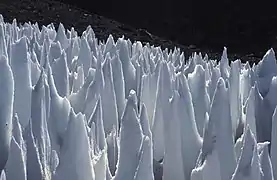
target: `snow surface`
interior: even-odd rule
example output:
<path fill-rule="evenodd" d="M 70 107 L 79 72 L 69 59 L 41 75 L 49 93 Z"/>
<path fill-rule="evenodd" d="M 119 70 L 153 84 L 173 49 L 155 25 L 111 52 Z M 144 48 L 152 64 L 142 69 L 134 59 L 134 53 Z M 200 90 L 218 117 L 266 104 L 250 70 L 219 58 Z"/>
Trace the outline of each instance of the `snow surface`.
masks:
<path fill-rule="evenodd" d="M 169 50 L 119 38 L 116 42 L 111 34 L 106 42 L 99 42 L 90 26 L 79 37 L 74 29 L 66 30 L 61 23 L 57 31 L 52 23 L 39 29 L 38 24 L 25 23 L 19 26 L 15 19 L 11 24 L 3 21 L 1 16 L 0 21 L 0 180 L 161 180 L 277 180 L 277 65 L 274 51 L 270 48 L 259 63 L 251 67 L 248 62 L 244 64 L 239 60 L 229 63 L 227 51 L 225 47 L 220 61 L 212 60 L 206 55 L 194 53 L 189 59 L 185 59 L 184 53 L 179 49 Z"/>

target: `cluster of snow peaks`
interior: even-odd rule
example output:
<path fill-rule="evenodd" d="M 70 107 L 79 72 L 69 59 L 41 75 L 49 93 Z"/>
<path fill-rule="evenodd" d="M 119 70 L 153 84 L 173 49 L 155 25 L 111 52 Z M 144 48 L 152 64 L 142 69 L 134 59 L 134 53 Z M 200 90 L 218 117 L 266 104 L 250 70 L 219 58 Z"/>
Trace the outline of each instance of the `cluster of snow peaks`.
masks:
<path fill-rule="evenodd" d="M 57 31 L 52 23 L 39 29 L 38 24 L 26 23 L 18 26 L 15 19 L 11 24 L 5 22 L 0 15 L 0 180 L 155 180 L 277 180 L 277 104 L 277 65 L 274 50 L 270 49 L 258 64 L 251 66 L 238 60 L 229 63 L 225 47 L 220 61 L 211 60 L 205 55 L 195 53 L 187 60 L 180 49 L 169 50 L 119 38 L 116 42 L 110 34 L 106 42 L 98 41 L 90 25 L 80 37 L 74 29 L 66 30 L 61 23 Z"/>

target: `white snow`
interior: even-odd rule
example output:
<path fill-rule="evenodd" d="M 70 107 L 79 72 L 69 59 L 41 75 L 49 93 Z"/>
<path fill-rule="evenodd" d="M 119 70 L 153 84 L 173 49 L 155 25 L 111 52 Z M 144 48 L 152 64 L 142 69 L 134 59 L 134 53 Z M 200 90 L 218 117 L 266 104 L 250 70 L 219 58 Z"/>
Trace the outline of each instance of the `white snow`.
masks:
<path fill-rule="evenodd" d="M 179 48 L 170 50 L 143 44 L 139 41 L 133 43 L 123 37 L 115 40 L 111 34 L 105 42 L 99 42 L 90 25 L 80 37 L 73 28 L 67 31 L 61 23 L 57 31 L 52 23 L 39 29 L 38 24 L 26 23 L 18 27 L 16 20 L 7 24 L 0 15 L 0 180 L 139 180 L 273 180 L 277 178 L 277 63 L 273 49 L 268 50 L 258 64 L 251 66 L 238 60 L 229 63 L 227 50 L 225 46 L 220 61 L 212 60 L 206 55 L 194 53 L 187 60 Z"/>

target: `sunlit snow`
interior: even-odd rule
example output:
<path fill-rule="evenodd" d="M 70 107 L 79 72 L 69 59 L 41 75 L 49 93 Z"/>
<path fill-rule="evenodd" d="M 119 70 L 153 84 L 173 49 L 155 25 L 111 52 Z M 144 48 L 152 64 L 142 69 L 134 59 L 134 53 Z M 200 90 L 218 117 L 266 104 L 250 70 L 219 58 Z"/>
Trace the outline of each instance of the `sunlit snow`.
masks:
<path fill-rule="evenodd" d="M 61 23 L 57 31 L 52 23 L 39 29 L 38 24 L 25 23 L 19 26 L 15 20 L 11 23 L 5 23 L 1 15 L 0 20 L 0 167 L 1 171 L 0 180 L 151 180 L 272 180 L 277 179 L 277 66 L 274 50 L 268 50 L 260 62 L 252 66 L 239 60 L 229 62 L 226 48 L 224 48 L 220 61 L 212 60 L 206 55 L 194 53 L 188 60 L 179 49 L 169 50 L 119 38 L 116 42 L 111 34 L 105 43 L 98 41 L 90 25 L 79 37 L 74 29 L 66 30 Z"/>

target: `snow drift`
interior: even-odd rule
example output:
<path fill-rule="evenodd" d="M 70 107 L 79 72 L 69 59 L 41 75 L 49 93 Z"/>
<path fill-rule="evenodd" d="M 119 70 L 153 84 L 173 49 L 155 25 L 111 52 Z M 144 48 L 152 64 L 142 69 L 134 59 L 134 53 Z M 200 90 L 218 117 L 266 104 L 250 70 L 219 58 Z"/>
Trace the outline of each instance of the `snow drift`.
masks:
<path fill-rule="evenodd" d="M 1 180 L 155 180 L 272 180 L 277 179 L 277 96 L 277 64 L 273 49 L 268 50 L 261 61 L 251 67 L 248 62 L 244 64 L 239 59 L 229 63 L 225 47 L 220 61 L 212 60 L 206 55 L 194 53 L 189 59 L 185 59 L 184 53 L 179 49 L 169 50 L 119 38 L 116 42 L 111 34 L 105 43 L 98 41 L 90 25 L 79 37 L 74 29 L 66 30 L 61 23 L 56 31 L 53 23 L 39 28 L 38 24 L 27 23 L 18 25 L 15 19 L 12 23 L 5 23 L 2 16 L 0 22 L 0 160 Z"/>

